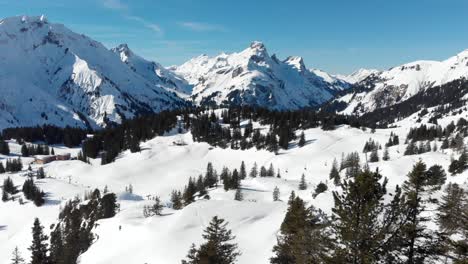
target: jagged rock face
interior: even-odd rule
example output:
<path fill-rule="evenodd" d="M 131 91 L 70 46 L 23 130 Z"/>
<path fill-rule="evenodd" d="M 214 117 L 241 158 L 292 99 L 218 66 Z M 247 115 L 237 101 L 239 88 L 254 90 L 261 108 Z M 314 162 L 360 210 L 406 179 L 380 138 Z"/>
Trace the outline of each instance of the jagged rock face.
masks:
<path fill-rule="evenodd" d="M 83 35 L 76 34 L 62 25 L 49 23 L 46 17 L 17 17 L 7 18 L 0 21 L 0 86 L 2 93 L 0 100 L 0 127 L 27 126 L 46 124 L 99 127 L 109 122 L 119 122 L 124 118 L 130 118 L 142 112 L 155 112 L 180 106 L 186 103 L 181 98 L 137 74 L 114 53 L 108 50 L 101 44 Z"/>
<path fill-rule="evenodd" d="M 328 80 L 324 79 L 325 73 L 321 76 L 306 68 L 301 57 L 289 57 L 282 62 L 274 55 L 270 57 L 265 46 L 262 42 L 253 42 L 248 48 L 239 53 L 227 54 L 221 54 L 212 58 L 205 55 L 200 56 L 191 60 L 180 66 L 170 68 L 183 77 L 193 86 L 192 99 L 197 105 L 252 105 L 266 107 L 280 110 L 295 109 L 318 106 L 332 98 L 337 90 L 345 89 L 350 85 L 327 74 Z"/>
<path fill-rule="evenodd" d="M 152 83 L 156 86 L 160 87 L 168 91 L 177 93 L 180 97 L 187 97 L 190 95 L 192 88 L 184 79 L 178 76 L 171 71 L 165 68 L 157 62 L 149 61 L 137 55 L 129 48 L 127 44 L 122 44 L 110 50 L 112 50 L 115 53 L 120 57 L 121 61 L 128 65 L 133 71 L 139 75 Z"/>
<path fill-rule="evenodd" d="M 346 103 L 343 113 L 361 115 L 375 110 L 381 108 L 388 107 L 406 100 L 417 94 L 425 91 L 429 88 L 442 85 L 452 81 L 464 78 L 468 78 L 468 49 L 444 61 L 417 61 L 392 68 L 386 71 L 375 73 L 356 83 L 354 93 L 349 93 L 333 101 Z"/>

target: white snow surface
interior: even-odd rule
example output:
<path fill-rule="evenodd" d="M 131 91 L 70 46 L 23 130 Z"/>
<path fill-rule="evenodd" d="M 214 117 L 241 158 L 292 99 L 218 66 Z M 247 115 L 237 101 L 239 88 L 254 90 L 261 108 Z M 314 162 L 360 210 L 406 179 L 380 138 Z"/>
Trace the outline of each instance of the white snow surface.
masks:
<path fill-rule="evenodd" d="M 0 86 L 2 93 L 0 100 L 0 128 L 16 126 L 32 126 L 46 123 L 62 126 L 85 126 L 87 122 L 93 127 L 103 126 L 105 118 L 113 122 L 120 122 L 122 117 L 130 118 L 140 111 L 158 111 L 175 107 L 183 102 L 180 98 L 160 86 L 136 73 L 117 56 L 101 44 L 85 36 L 72 32 L 63 25 L 49 23 L 44 16 L 36 17 L 21 16 L 7 18 L 0 20 Z"/>
<path fill-rule="evenodd" d="M 191 243 L 202 243 L 202 232 L 209 222 L 212 216 L 216 215 L 227 220 L 242 253 L 237 263 L 244 264 L 256 263 L 261 264 L 269 262 L 279 229 L 287 208 L 287 199 L 292 189 L 309 204 L 320 208 L 330 215 L 333 204 L 332 190 L 339 190 L 327 179 L 333 159 L 340 160 L 342 153 L 358 151 L 363 162 L 366 156 L 361 152 L 365 142 L 371 138 L 382 144 L 387 143 L 391 131 L 400 136 L 400 142 L 404 142 L 405 136 L 414 121 L 412 117 L 398 123 L 398 127 L 391 129 L 377 129 L 375 133 L 343 126 L 333 131 L 324 131 L 319 128 L 304 130 L 307 143 L 303 148 L 298 148 L 294 141 L 289 150 L 282 150 L 278 155 L 262 150 L 237 150 L 214 148 L 204 143 L 194 143 L 190 133 L 178 134 L 173 133 L 155 138 L 141 144 L 142 151 L 138 153 L 123 152 L 114 163 L 101 166 L 98 158 L 89 164 L 78 161 L 58 161 L 45 165 L 46 179 L 38 180 L 39 187 L 48 193 L 46 205 L 37 209 L 31 202 L 21 205 L 16 201 L 0 202 L 0 263 L 7 263 L 14 247 L 18 246 L 24 257 L 29 258 L 28 246 L 31 242 L 31 229 L 34 217 L 39 217 L 48 233 L 50 224 L 56 222 L 61 204 L 77 195 L 82 196 L 86 190 L 108 186 L 110 190 L 118 194 L 121 210 L 114 218 L 99 221 L 98 227 L 94 230 L 96 239 L 90 249 L 79 258 L 81 264 L 127 263 L 180 263 L 187 253 Z M 259 165 L 268 167 L 271 162 L 280 171 L 282 178 L 248 178 L 241 183 L 244 201 L 234 201 L 234 191 L 225 192 L 222 186 L 209 190 L 210 200 L 200 200 L 178 211 L 165 208 L 162 216 L 143 218 L 143 205 L 151 204 L 146 195 L 159 195 L 165 204 L 169 203 L 170 192 L 175 189 L 182 189 L 190 176 L 195 177 L 204 172 L 208 162 L 212 162 L 218 172 L 225 166 L 231 169 L 238 168 L 244 160 L 249 171 L 255 161 Z M 372 170 L 378 168 L 389 180 L 389 191 L 396 185 L 401 185 L 415 162 L 421 159 L 428 165 L 440 164 L 447 170 L 452 153 L 451 149 L 411 156 L 403 156 L 405 145 L 401 144 L 389 148 L 391 160 L 369 164 Z M 467 188 L 468 171 L 456 176 L 448 176 L 448 182 L 456 182 Z M 0 174 L 0 181 L 10 175 L 17 186 L 21 186 L 26 177 L 23 173 Z M 328 185 L 329 190 L 312 199 L 314 187 L 322 181 Z M 299 179 L 304 172 L 309 188 L 304 191 L 298 191 Z M 280 188 L 281 202 L 272 202 L 272 192 L 276 185 Z M 56 152 L 72 152 L 75 156 L 78 149 L 55 148 Z M 20 146 L 10 141 L 13 154 L 20 152 Z M 133 184 L 134 194 L 130 195 L 124 191 L 129 184 Z M 185 142 L 184 147 L 173 143 L 181 141 Z M 22 159 L 26 163 L 33 159 Z"/>
<path fill-rule="evenodd" d="M 368 83 L 369 79 L 365 78 L 358 82 L 366 86 L 375 86 L 374 88 L 370 87 L 370 91 L 357 93 L 352 96 L 345 95 L 345 98 L 338 98 L 335 100 L 347 102 L 350 105 L 342 112 L 348 114 L 361 114 L 372 111 L 378 108 L 389 106 L 406 100 L 416 94 L 429 88 L 447 83 L 459 79 L 468 77 L 468 50 L 466 50 L 444 61 L 416 61 L 392 68 L 386 71 L 375 72 L 371 75 L 374 77 L 370 84 Z M 352 82 L 349 78 L 348 81 Z M 359 104 L 358 108 L 355 107 Z"/>

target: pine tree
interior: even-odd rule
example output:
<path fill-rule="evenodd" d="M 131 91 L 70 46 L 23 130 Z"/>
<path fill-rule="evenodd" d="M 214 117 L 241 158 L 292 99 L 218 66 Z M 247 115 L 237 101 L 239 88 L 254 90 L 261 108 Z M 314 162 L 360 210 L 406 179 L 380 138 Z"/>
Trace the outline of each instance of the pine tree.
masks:
<path fill-rule="evenodd" d="M 266 177 L 267 175 L 267 171 L 265 167 L 263 166 L 261 166 L 260 171 L 260 177 Z"/>
<path fill-rule="evenodd" d="M 465 190 L 455 183 L 449 183 L 445 190 L 438 208 L 437 218 L 439 225 L 441 229 L 450 234 L 457 232 L 462 230 L 462 224 L 468 221 L 468 218 L 464 219 L 463 213 L 467 208 L 467 194 Z M 465 217 L 468 216 L 468 213 L 466 213 Z"/>
<path fill-rule="evenodd" d="M 238 201 L 242 201 L 243 200 L 243 196 L 242 192 L 240 188 L 237 188 L 235 193 L 234 200 Z"/>
<path fill-rule="evenodd" d="M 3 187 L 2 192 L 2 201 L 5 202 L 9 200 L 9 196 L 5 189 Z"/>
<path fill-rule="evenodd" d="M 240 179 L 242 180 L 246 178 L 247 174 L 245 165 L 244 161 L 242 161 L 239 172 Z"/>
<path fill-rule="evenodd" d="M 302 174 L 299 186 L 299 190 L 306 190 L 307 188 L 307 183 L 305 179 L 305 175 L 303 174 Z"/>
<path fill-rule="evenodd" d="M 336 187 L 337 186 L 340 184 L 340 175 L 338 169 L 338 163 L 336 159 L 335 158 L 332 164 L 332 167 L 329 175 L 329 179 L 332 180 Z"/>
<path fill-rule="evenodd" d="M 207 168 L 205 176 L 206 184 L 206 186 L 211 188 L 216 186 L 217 181 L 217 177 L 212 164 L 210 161 L 207 165 Z"/>
<path fill-rule="evenodd" d="M 37 176 L 36 174 L 37 179 L 44 179 L 45 177 L 45 173 L 43 167 L 40 167 L 37 171 Z"/>
<path fill-rule="evenodd" d="M 273 191 L 273 201 L 279 201 L 280 197 L 280 191 L 278 187 L 276 185 Z"/>
<path fill-rule="evenodd" d="M 119 206 L 116 195 L 113 193 L 107 193 L 102 197 L 101 202 L 101 209 L 100 218 L 102 219 L 111 218 L 115 216 L 118 210 Z"/>
<path fill-rule="evenodd" d="M 172 208 L 176 210 L 178 210 L 182 209 L 182 199 L 180 191 L 176 191 L 174 190 L 171 195 Z"/>
<path fill-rule="evenodd" d="M 384 199 L 387 192 L 386 190 L 387 178 L 381 183 L 382 176 L 377 172 L 372 172 L 367 170 L 357 174 L 356 176 L 348 180 L 344 180 L 342 184 L 343 192 L 333 192 L 334 200 L 333 216 L 332 220 L 334 233 L 338 244 L 342 245 L 336 249 L 334 263 L 379 263 L 382 261 L 386 263 L 393 263 L 398 255 L 397 246 L 398 238 L 397 234 L 405 222 L 405 218 L 402 212 L 402 200 L 401 189 L 397 186 L 392 200 L 389 204 L 384 203 Z"/>
<path fill-rule="evenodd" d="M 432 255 L 440 244 L 431 230 L 426 227 L 426 223 L 431 219 L 423 214 L 427 211 L 427 206 L 431 203 L 430 199 L 426 198 L 429 193 L 441 187 L 429 185 L 430 183 L 425 163 L 420 160 L 413 167 L 412 171 L 408 174 L 408 178 L 404 183 L 403 187 L 404 193 L 407 198 L 405 204 L 405 208 L 407 212 L 407 222 L 402 229 L 403 233 L 400 239 L 402 247 L 402 254 L 406 257 L 408 261 L 407 263 L 424 263 L 435 256 Z"/>
<path fill-rule="evenodd" d="M 305 146 L 306 141 L 305 138 L 304 132 L 302 132 L 300 136 L 300 139 L 298 143 L 298 146 L 301 147 Z"/>
<path fill-rule="evenodd" d="M 26 261 L 22 258 L 20 253 L 18 247 L 15 247 L 15 248 L 12 254 L 11 264 L 24 264 L 25 262 Z"/>
<path fill-rule="evenodd" d="M 329 254 L 331 246 L 330 235 L 327 229 L 328 221 L 324 213 L 312 207 L 307 210 L 303 200 L 297 197 L 292 197 L 289 203 L 288 209 L 280 229 L 281 233 L 277 238 L 277 244 L 273 249 L 274 256 L 270 259 L 270 263 L 275 264 L 322 263 L 331 260 Z"/>
<path fill-rule="evenodd" d="M 3 162 L 0 162 L 0 174 L 2 174 L 6 172 L 5 168 L 4 167 Z"/>
<path fill-rule="evenodd" d="M 257 177 L 258 175 L 257 163 L 255 162 L 250 172 L 249 176 L 253 178 Z"/>
<path fill-rule="evenodd" d="M 315 198 L 316 197 L 320 194 L 328 190 L 328 186 L 325 183 L 321 182 L 316 186 L 316 187 L 314 191 L 313 197 Z"/>
<path fill-rule="evenodd" d="M 382 160 L 386 161 L 390 160 L 390 158 L 388 148 L 389 147 L 385 146 L 382 158 Z"/>
<path fill-rule="evenodd" d="M 377 149 L 373 149 L 375 150 L 372 150 L 370 157 L 369 162 L 378 162 L 379 160 L 378 150 Z"/>
<path fill-rule="evenodd" d="M 275 173 L 275 171 L 272 163 L 271 162 L 268 170 L 266 176 L 274 177 Z"/>
<path fill-rule="evenodd" d="M 203 238 L 207 241 L 203 243 L 197 248 L 193 244 L 187 256 L 187 260 L 183 260 L 181 264 L 234 264 L 240 254 L 237 244 L 230 242 L 236 238 L 232 234 L 231 230 L 226 229 L 228 223 L 224 220 L 215 216 L 211 221 L 208 227 L 204 231 Z"/>
<path fill-rule="evenodd" d="M 29 248 L 31 252 L 31 264 L 46 264 L 50 263 L 50 261 L 48 255 L 48 243 L 47 245 L 48 236 L 45 235 L 43 231 L 44 227 L 40 224 L 39 218 L 35 218 L 34 224 L 32 230 L 33 239 L 32 244 Z"/>

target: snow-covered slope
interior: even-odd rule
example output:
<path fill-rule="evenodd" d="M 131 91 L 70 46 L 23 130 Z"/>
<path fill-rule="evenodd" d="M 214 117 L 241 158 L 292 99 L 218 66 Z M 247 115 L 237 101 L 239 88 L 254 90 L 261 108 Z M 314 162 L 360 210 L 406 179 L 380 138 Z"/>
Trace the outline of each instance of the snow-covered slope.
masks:
<path fill-rule="evenodd" d="M 133 71 L 112 52 L 99 43 L 85 36 L 72 32 L 63 25 L 49 23 L 45 17 L 24 17 L 9 17 L 0 21 L 0 86 L 2 94 L 0 101 L 0 128 L 11 126 L 31 126 L 46 123 L 62 126 L 68 125 L 84 127 L 88 122 L 92 127 L 102 126 L 106 121 L 119 122 L 123 117 L 130 118 L 141 112 L 153 112 L 175 107 L 183 103 L 183 100 Z"/>
<path fill-rule="evenodd" d="M 360 114 L 372 111 L 378 108 L 390 106 L 403 101 L 429 88 L 445 84 L 455 80 L 468 77 L 468 49 L 444 61 L 416 61 L 392 68 L 386 71 L 375 73 L 355 84 L 366 89 L 358 89 L 356 93 L 352 94 L 348 94 L 341 98 L 335 100 L 347 103 L 347 108 L 342 112 Z"/>
<path fill-rule="evenodd" d="M 376 74 L 380 71 L 373 69 L 364 69 L 362 68 L 354 72 L 349 75 L 338 75 L 336 78 L 340 79 L 348 83 L 353 84 L 358 83 L 362 81 L 368 77 L 373 74 Z"/>
<path fill-rule="evenodd" d="M 372 138 L 381 144 L 387 142 L 391 132 L 398 134 L 402 143 L 409 127 L 415 123 L 412 118 L 401 122 L 399 127 L 391 129 L 378 129 L 374 133 L 344 126 L 332 131 L 324 131 L 318 128 L 304 131 L 307 143 L 303 148 L 293 147 L 288 150 L 281 150 L 279 155 L 265 151 L 252 149 L 244 151 L 212 147 L 205 143 L 194 143 L 190 133 L 165 135 L 142 143 L 142 151 L 137 153 L 125 152 L 113 163 L 101 167 L 99 160 L 92 160 L 90 165 L 76 160 L 68 161 L 58 161 L 45 165 L 47 179 L 37 180 L 38 186 L 48 194 L 46 206 L 37 208 L 31 202 L 21 205 L 16 201 L 0 202 L 0 263 L 8 263 L 13 249 L 17 245 L 24 258 L 29 259 L 29 248 L 31 241 L 31 228 L 34 217 L 39 217 L 49 234 L 49 226 L 56 221 L 61 206 L 76 195 L 82 197 L 85 191 L 108 186 L 110 191 L 117 192 L 122 210 L 116 217 L 100 221 L 94 232 L 97 236 L 91 248 L 80 257 L 82 264 L 127 263 L 180 263 L 187 253 L 191 243 L 200 243 L 202 230 L 206 227 L 212 216 L 216 215 L 227 220 L 242 253 L 239 259 L 238 264 L 267 264 L 282 221 L 286 212 L 288 195 L 293 190 L 309 204 L 323 209 L 329 215 L 333 206 L 333 191 L 340 191 L 329 179 L 328 175 L 334 158 L 339 160 L 343 152 L 359 151 L 363 162 L 366 158 L 361 149 L 368 139 Z M 169 201 L 170 194 L 173 189 L 182 189 L 190 176 L 196 176 L 205 171 L 207 162 L 212 162 L 218 172 L 225 166 L 231 169 L 238 168 L 244 159 L 248 171 L 256 161 L 259 166 L 268 166 L 271 162 L 280 172 L 283 178 L 248 178 L 241 183 L 244 201 L 234 201 L 234 191 L 226 191 L 220 186 L 209 191 L 210 200 L 200 200 L 178 211 L 164 207 L 163 216 L 143 218 L 143 206 L 152 203 L 146 199 L 147 195 L 159 195 L 165 204 Z M 401 185 L 415 162 L 422 158 L 428 166 L 440 163 L 446 170 L 453 154 L 451 149 L 410 156 L 403 156 L 405 144 L 389 147 L 390 160 L 370 164 L 372 171 L 378 167 L 380 172 L 389 178 L 389 192 L 397 184 Z M 9 175 L 19 188 L 27 177 L 25 171 L 14 174 L 0 174 L 0 183 Z M 468 183 L 468 170 L 461 174 L 447 177 L 447 182 L 455 182 L 466 188 Z M 328 184 L 328 190 L 314 198 L 312 193 L 316 185 L 321 182 Z M 309 188 L 303 192 L 297 189 L 302 173 L 306 178 Z M 276 185 L 280 190 L 281 202 L 272 202 L 272 192 Z M 10 146 L 14 154 L 20 153 L 20 145 L 10 141 Z M 134 195 L 123 192 L 130 183 L 134 186 Z M 77 150 L 55 148 L 58 153 L 71 151 L 76 154 Z M 182 146 L 173 144 L 181 140 L 187 144 Z M 450 118 L 441 123 L 445 125 L 454 118 Z M 24 164 L 33 160 L 24 158 Z M 40 165 L 33 165 L 34 170 Z M 468 118 L 466 112 L 462 116 Z"/>
<path fill-rule="evenodd" d="M 282 62 L 274 55 L 270 57 L 263 43 L 253 42 L 248 48 L 238 53 L 228 54 L 221 54 L 215 57 L 209 57 L 204 55 L 194 58 L 182 65 L 170 68 L 194 86 L 192 97 L 196 104 L 239 105 L 254 105 L 277 109 L 295 109 L 318 106 L 332 98 L 337 91 L 347 88 L 348 84 L 333 78 L 322 72 L 307 70 L 301 57 L 289 57 Z"/>
<path fill-rule="evenodd" d="M 191 86 L 182 78 L 178 76 L 171 71 L 165 68 L 161 65 L 155 62 L 147 60 L 137 55 L 129 48 L 127 44 L 122 44 L 112 49 L 113 52 L 119 55 L 120 59 L 130 67 L 133 71 L 154 84 L 154 85 L 159 86 L 169 91 L 178 93 L 179 95 L 186 96 L 191 94 Z"/>

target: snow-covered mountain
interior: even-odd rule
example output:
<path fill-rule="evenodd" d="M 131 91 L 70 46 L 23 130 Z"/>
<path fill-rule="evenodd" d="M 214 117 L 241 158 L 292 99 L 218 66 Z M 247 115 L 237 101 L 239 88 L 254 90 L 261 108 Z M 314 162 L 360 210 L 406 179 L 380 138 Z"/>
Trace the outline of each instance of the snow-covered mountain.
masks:
<path fill-rule="evenodd" d="M 111 49 L 114 53 L 118 54 L 122 62 L 126 63 L 134 72 L 140 75 L 154 84 L 172 92 L 175 92 L 179 95 L 183 96 L 190 95 L 191 91 L 191 86 L 182 78 L 178 76 L 158 63 L 157 62 L 149 61 L 137 55 L 129 48 L 127 44 L 122 44 L 112 49 Z"/>
<path fill-rule="evenodd" d="M 355 89 L 355 93 L 349 93 L 340 98 L 338 98 L 334 101 L 346 103 L 346 106 L 343 111 L 345 113 L 363 114 L 381 108 L 393 105 L 404 101 L 413 96 L 430 88 L 442 85 L 452 81 L 468 77 L 468 49 L 444 61 L 416 61 L 392 68 L 386 71 L 379 72 L 375 72 L 354 85 L 360 89 Z"/>
<path fill-rule="evenodd" d="M 221 54 L 215 57 L 204 55 L 194 58 L 180 66 L 170 68 L 189 82 L 193 86 L 192 99 L 196 104 L 239 105 L 256 105 L 276 109 L 295 109 L 318 106 L 334 97 L 335 92 L 348 88 L 348 84 L 321 71 L 306 69 L 302 57 L 289 57 L 281 62 L 275 55 L 270 56 L 264 44 L 260 42 L 253 42 L 248 48 L 238 53 L 228 54 Z"/>
<path fill-rule="evenodd" d="M 348 83 L 353 84 L 358 83 L 369 77 L 369 76 L 373 74 L 376 74 L 380 71 L 373 69 L 366 69 L 362 68 L 354 72 L 349 75 L 338 75 L 336 78 L 344 81 Z"/>
<path fill-rule="evenodd" d="M 6 18 L 0 21 L 0 85 L 2 93 L 0 100 L 0 127 L 15 126 L 30 126 L 47 123 L 63 126 L 67 125 L 83 127 L 87 125 L 94 127 L 102 126 L 107 122 L 119 122 L 124 118 L 130 118 L 139 113 L 159 111 L 184 104 L 184 101 L 148 78 L 137 74 L 114 53 L 101 44 L 85 36 L 72 32 L 63 25 L 49 23 L 45 17 L 23 17 Z"/>

